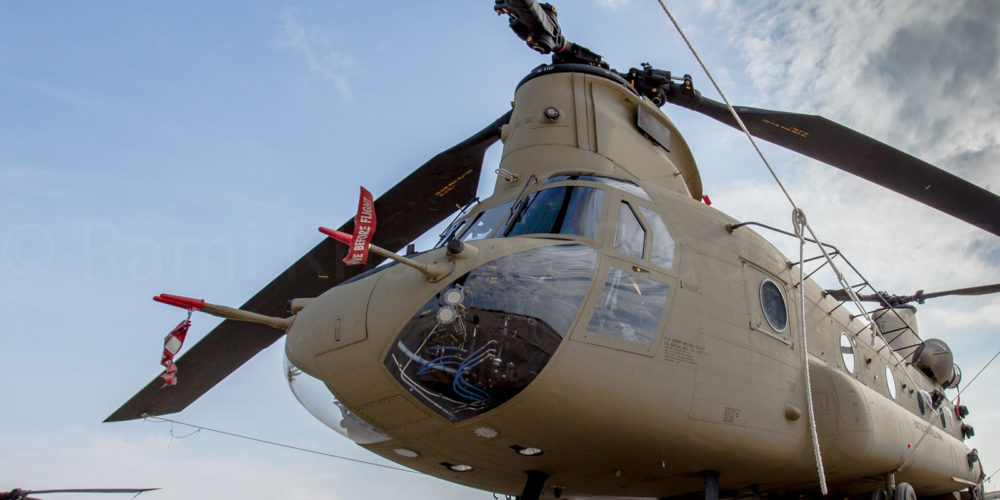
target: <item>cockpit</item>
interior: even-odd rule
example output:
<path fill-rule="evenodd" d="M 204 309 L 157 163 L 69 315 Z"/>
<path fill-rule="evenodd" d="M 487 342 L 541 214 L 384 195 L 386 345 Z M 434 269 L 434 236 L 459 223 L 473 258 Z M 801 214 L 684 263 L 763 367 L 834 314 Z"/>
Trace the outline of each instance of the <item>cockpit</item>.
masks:
<path fill-rule="evenodd" d="M 512 399 L 539 375 L 567 337 L 602 346 L 648 354 L 663 323 L 674 264 L 674 240 L 650 196 L 638 185 L 622 180 L 586 175 L 558 175 L 531 186 L 514 200 L 491 206 L 478 206 L 456 219 L 443 234 L 439 247 L 454 239 L 469 241 L 492 239 L 510 249 L 438 284 L 436 292 L 409 317 L 398 332 L 391 333 L 391 345 L 381 363 L 408 393 L 444 418 L 456 422 L 480 415 Z M 307 409 L 332 428 L 359 443 L 377 443 L 391 438 L 333 399 L 324 383 L 307 375 L 288 361 L 285 372 L 294 393 Z M 381 266 L 344 283 L 348 285 L 392 266 Z"/>

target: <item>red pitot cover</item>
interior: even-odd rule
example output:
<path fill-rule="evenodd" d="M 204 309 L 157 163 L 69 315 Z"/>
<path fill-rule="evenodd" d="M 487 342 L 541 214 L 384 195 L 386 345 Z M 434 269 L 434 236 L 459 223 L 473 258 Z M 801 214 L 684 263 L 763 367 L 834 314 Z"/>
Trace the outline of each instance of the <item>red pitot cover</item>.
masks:
<path fill-rule="evenodd" d="M 174 357 L 181 348 L 191 323 L 189 317 L 177 325 L 165 338 L 162 358 L 160 363 L 167 369 L 161 376 L 165 382 L 164 387 L 169 386 L 177 385 L 177 368 L 173 361 Z"/>

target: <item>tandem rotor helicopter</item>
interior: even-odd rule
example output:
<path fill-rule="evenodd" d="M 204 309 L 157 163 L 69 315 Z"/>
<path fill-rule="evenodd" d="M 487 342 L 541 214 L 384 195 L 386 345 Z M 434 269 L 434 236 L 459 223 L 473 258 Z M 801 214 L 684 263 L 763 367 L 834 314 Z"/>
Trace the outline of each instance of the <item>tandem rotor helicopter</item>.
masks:
<path fill-rule="evenodd" d="M 524 499 L 598 497 L 702 498 L 835 496 L 903 500 L 927 497 L 982 499 L 985 474 L 977 452 L 963 442 L 975 432 L 964 420 L 969 410 L 944 395 L 963 378 L 944 341 L 920 338 L 913 303 L 948 294 L 974 295 L 1000 291 L 1000 285 L 900 296 L 876 291 L 832 245 L 818 243 L 812 256 L 785 257 L 761 233 L 815 244 L 806 221 L 797 210 L 792 232 L 735 220 L 706 203 L 696 162 L 678 128 L 659 108 L 677 104 L 880 185 L 1000 236 L 1000 196 L 823 117 L 725 105 L 702 96 L 691 79 L 646 65 L 617 72 L 599 54 L 564 38 L 553 6 L 532 0 L 495 0 L 494 8 L 530 48 L 553 57 L 518 83 L 512 110 L 455 146 L 437 155 L 376 199 L 363 189 L 358 214 L 337 230 L 320 228 L 328 237 L 238 309 L 164 293 L 156 301 L 228 319 L 175 361 L 186 327 L 179 325 L 164 344 L 164 372 L 106 419 L 112 422 L 180 412 L 263 349 L 285 336 L 286 376 L 299 402 L 328 426 L 385 459 L 448 481 Z M 492 197 L 476 199 L 485 150 L 499 140 L 504 146 Z M 456 212 L 435 249 L 398 255 L 409 243 Z M 835 269 L 843 288 L 827 290 L 808 277 L 821 268 Z"/>

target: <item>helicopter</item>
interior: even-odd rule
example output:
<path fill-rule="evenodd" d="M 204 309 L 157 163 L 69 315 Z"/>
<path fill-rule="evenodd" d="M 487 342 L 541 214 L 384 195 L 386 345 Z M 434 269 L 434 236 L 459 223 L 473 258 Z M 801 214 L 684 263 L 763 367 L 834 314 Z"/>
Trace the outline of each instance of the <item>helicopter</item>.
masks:
<path fill-rule="evenodd" d="M 228 321 L 177 362 L 184 377 L 176 387 L 161 389 L 158 378 L 108 420 L 177 412 L 287 328 L 288 377 L 293 383 L 319 377 L 334 392 L 340 414 L 334 425 L 375 453 L 436 476 L 523 497 L 600 494 L 675 496 L 696 492 L 747 491 L 776 496 L 814 489 L 802 461 L 803 384 L 792 355 L 801 347 L 791 332 L 797 323 L 794 283 L 785 259 L 760 237 L 702 203 L 697 169 L 676 127 L 658 112 L 659 105 L 675 97 L 726 119 L 717 105 L 697 97 L 687 78 L 677 80 L 650 67 L 621 74 L 601 66 L 598 56 L 579 47 L 574 59 L 540 67 L 520 84 L 513 111 L 429 163 L 373 203 L 379 222 L 371 248 L 401 249 L 430 223 L 414 224 L 425 213 L 444 218 L 470 198 L 483 149 L 499 137 L 506 147 L 495 194 L 456 219 L 438 248 L 379 269 L 373 259 L 364 273 L 334 264 L 346 256 L 346 247 L 330 239 L 241 308 L 268 316 L 278 331 Z M 827 313 L 838 326 L 810 332 L 816 369 L 830 377 L 809 389 L 834 406 L 854 390 L 865 394 L 861 406 L 877 408 L 895 400 L 887 418 L 925 417 L 924 403 L 937 416 L 955 412 L 949 402 L 925 400 L 919 391 L 953 385 L 954 368 L 902 364 L 888 336 L 861 328 L 870 327 L 836 309 L 839 292 L 806 285 L 810 306 Z M 846 494 L 877 492 L 884 479 L 843 465 L 831 468 L 831 484 Z M 956 423 L 941 416 L 944 432 L 932 429 L 922 451 L 956 437 Z M 938 493 L 933 477 L 911 478 L 919 466 L 897 475 L 918 492 Z M 163 301 L 249 320 L 244 314 L 165 295 Z M 820 446 L 828 451 L 849 434 L 827 428 L 820 417 Z M 917 335 L 902 305 L 879 297 L 904 330 Z M 544 38 L 531 31 L 555 17 L 545 13 L 514 32 L 536 41 Z M 413 306 L 365 315 L 371 304 L 397 304 L 416 296 Z M 741 319 L 713 316 L 708 307 L 734 303 Z M 539 232 L 546 209 L 556 206 L 559 227 Z M 994 210 L 978 208 L 965 216 L 989 227 Z M 582 452 L 564 445 L 582 439 L 603 439 Z M 983 475 L 977 460 L 966 471 L 952 460 L 955 474 Z M 777 121 L 799 138 L 813 127 Z M 722 267 L 705 275 L 695 271 L 700 258 Z M 309 283 L 310 273 L 344 282 L 327 292 L 329 281 Z M 353 242 L 354 223 L 330 235 Z M 642 447 L 651 435 L 661 440 L 652 452 Z M 292 298 L 290 325 L 279 309 Z M 841 424 L 827 405 L 828 425 Z M 683 448 L 684 434 L 700 446 Z M 532 14 L 517 13 L 515 21 L 533 20 Z M 518 426 L 529 415 L 535 430 Z M 536 10 L 527 2 L 505 8 Z M 746 461 L 765 462 L 767 469 L 752 468 Z M 741 389 L 725 386 L 745 376 Z M 667 422 L 640 421 L 650 414 Z M 585 116 L 593 130 L 580 131 Z M 471 456 L 453 451 L 472 446 Z M 755 394 L 762 379 L 767 393 Z M 670 387 L 651 383 L 670 379 Z"/>

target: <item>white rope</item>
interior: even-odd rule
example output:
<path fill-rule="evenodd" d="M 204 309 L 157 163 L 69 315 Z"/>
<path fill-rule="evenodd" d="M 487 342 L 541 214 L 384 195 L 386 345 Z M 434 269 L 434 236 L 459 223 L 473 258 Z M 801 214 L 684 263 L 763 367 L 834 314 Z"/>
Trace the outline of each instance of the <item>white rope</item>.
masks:
<path fill-rule="evenodd" d="M 828 492 L 821 452 L 819 444 L 817 427 L 815 419 L 814 407 L 812 394 L 808 354 L 807 335 L 805 320 L 804 272 L 804 253 L 805 239 L 803 230 L 806 225 L 805 215 L 800 209 L 794 208 L 792 217 L 794 230 L 799 239 L 799 290 L 801 345 L 804 380 L 807 404 L 807 409 L 810 432 L 821 492 L 825 496 Z"/>
<path fill-rule="evenodd" d="M 414 470 L 398 467 L 342 456 L 320 451 L 295 446 L 262 439 L 198 425 L 187 423 L 164 417 L 143 414 L 143 419 L 154 423 L 167 422 L 197 429 L 185 438 L 202 430 L 271 445 L 290 449 L 329 457 L 382 468 L 403 472 L 421 474 L 420 472 Z M 173 426 L 171 426 L 171 433 L 173 436 Z"/>
<path fill-rule="evenodd" d="M 971 386 L 974 381 L 987 369 L 1000 354 L 1000 349 L 977 373 L 966 385 L 959 390 L 955 397 L 952 401 L 953 404 L 957 401 L 961 394 Z"/>
<path fill-rule="evenodd" d="M 998 469 L 988 476 L 986 478 L 983 483 L 987 482 L 991 482 L 990 481 L 998 472 L 1000 472 L 1000 469 Z"/>

